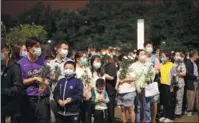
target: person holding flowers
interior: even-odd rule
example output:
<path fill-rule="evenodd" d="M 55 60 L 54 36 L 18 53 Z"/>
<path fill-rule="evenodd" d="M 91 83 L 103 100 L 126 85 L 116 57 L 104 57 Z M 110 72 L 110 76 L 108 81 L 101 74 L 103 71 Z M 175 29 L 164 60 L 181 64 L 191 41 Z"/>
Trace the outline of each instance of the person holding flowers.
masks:
<path fill-rule="evenodd" d="M 26 91 L 25 98 L 23 101 L 23 110 L 22 115 L 24 122 L 34 122 L 45 123 L 49 123 L 50 115 L 49 95 L 50 95 L 48 86 L 49 84 L 48 80 L 44 77 L 42 77 L 42 76 L 46 62 L 44 58 L 44 57 L 41 56 L 41 47 L 39 42 L 41 42 L 36 37 L 32 37 L 26 41 L 26 46 L 28 53 L 27 57 L 23 57 L 22 59 L 17 62 L 20 66 L 22 72 L 23 82 L 24 86 L 25 84 Z"/>
<path fill-rule="evenodd" d="M 147 62 L 147 54 L 145 50 L 141 49 L 140 48 L 137 52 L 137 55 L 138 61 L 134 63 L 133 64 L 131 67 L 133 70 L 135 74 L 136 82 L 135 80 L 136 85 L 137 95 L 137 105 L 136 109 L 137 113 L 136 120 L 138 122 L 151 122 L 151 115 L 150 102 L 150 98 L 146 97 L 145 94 L 145 88 L 148 84 L 149 83 L 153 80 L 154 80 L 155 76 L 155 71 L 151 62 Z"/>
<path fill-rule="evenodd" d="M 96 87 L 96 83 L 95 83 L 97 79 L 101 78 L 105 80 L 105 79 L 109 80 L 113 80 L 115 78 L 107 74 L 106 75 L 102 65 L 102 60 L 100 55 L 98 54 L 93 54 L 91 57 L 90 63 L 91 67 L 91 71 L 93 84 L 92 84 L 94 88 Z"/>
<path fill-rule="evenodd" d="M 105 89 L 105 80 L 101 78 L 100 78 L 96 80 L 96 88 L 93 89 L 92 96 L 92 101 L 94 104 L 94 123 L 103 123 L 101 122 L 107 123 L 107 107 L 108 109 L 107 105 L 109 102 L 109 98 L 107 93 Z"/>
<path fill-rule="evenodd" d="M 127 123 L 128 119 L 127 118 L 127 113 L 130 117 L 130 119 L 132 123 L 135 122 L 134 102 L 134 100 L 136 96 L 135 79 L 135 73 L 134 73 L 132 68 L 132 64 L 134 61 L 135 60 L 131 57 L 124 56 L 122 59 L 121 64 L 121 68 L 118 73 L 118 78 L 117 83 L 115 89 L 118 91 L 117 104 L 118 105 L 121 107 L 122 117 L 122 121 L 123 123 Z"/>
<path fill-rule="evenodd" d="M 81 79 L 83 83 L 84 87 L 83 90 L 83 101 L 80 107 L 81 109 L 80 113 L 81 119 L 82 122 L 85 123 L 90 123 L 91 121 L 91 95 L 92 85 L 93 83 L 91 78 L 92 78 L 91 72 L 88 66 L 88 61 L 85 53 L 80 51 L 79 51 L 75 54 L 76 70 L 76 74 L 77 78 Z"/>

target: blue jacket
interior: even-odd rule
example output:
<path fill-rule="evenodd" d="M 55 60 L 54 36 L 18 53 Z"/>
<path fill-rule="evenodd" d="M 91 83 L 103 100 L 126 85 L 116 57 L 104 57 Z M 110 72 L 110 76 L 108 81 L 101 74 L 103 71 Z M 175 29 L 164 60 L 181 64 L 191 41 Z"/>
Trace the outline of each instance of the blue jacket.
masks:
<path fill-rule="evenodd" d="M 83 97 L 83 85 L 81 80 L 76 78 L 71 78 L 73 79 L 66 80 L 66 78 L 64 78 L 59 80 L 56 87 L 54 91 L 54 98 L 57 103 L 58 103 L 58 99 L 59 100 L 66 100 L 67 98 L 71 98 L 71 103 L 67 104 L 66 103 L 65 110 L 67 112 L 79 112 L 79 108 L 81 101 L 82 103 Z M 58 104 L 58 110 L 63 110 L 64 108 L 62 107 Z"/>

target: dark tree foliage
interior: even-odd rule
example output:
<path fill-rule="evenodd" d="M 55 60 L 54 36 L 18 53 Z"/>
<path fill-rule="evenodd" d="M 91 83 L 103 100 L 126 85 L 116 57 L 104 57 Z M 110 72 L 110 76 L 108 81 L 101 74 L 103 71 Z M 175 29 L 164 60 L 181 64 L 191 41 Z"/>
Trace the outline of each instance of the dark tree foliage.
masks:
<path fill-rule="evenodd" d="M 55 42 L 62 41 L 67 41 L 73 48 L 78 49 L 85 49 L 90 44 L 95 44 L 99 48 L 106 47 L 110 45 L 115 46 L 119 46 L 125 48 L 136 48 L 137 36 L 137 19 L 145 19 L 145 41 L 153 41 L 155 45 L 159 45 L 166 50 L 192 48 L 194 47 L 199 49 L 199 9 L 194 7 L 193 8 L 192 0 L 170 0 L 157 2 L 157 1 L 152 4 L 147 4 L 142 0 L 131 0 L 127 1 L 111 0 L 89 0 L 88 4 L 85 6 L 76 10 L 65 9 L 59 10 L 51 9 L 51 6 L 45 6 L 41 3 L 39 3 L 32 8 L 28 10 L 17 18 L 17 24 L 34 23 L 38 25 L 43 25 L 48 33 L 48 38 Z M 162 42 L 166 42 L 166 45 L 162 45 Z M 11 22 L 14 20 L 10 20 Z"/>

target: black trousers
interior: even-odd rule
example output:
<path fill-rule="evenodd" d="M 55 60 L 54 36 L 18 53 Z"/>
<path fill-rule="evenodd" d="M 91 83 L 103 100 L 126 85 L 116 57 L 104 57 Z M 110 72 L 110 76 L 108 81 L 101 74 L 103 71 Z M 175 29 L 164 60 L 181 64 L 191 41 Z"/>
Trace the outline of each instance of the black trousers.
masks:
<path fill-rule="evenodd" d="M 185 82 L 184 91 L 183 101 L 183 105 L 182 110 L 183 112 L 187 110 L 187 82 Z"/>
<path fill-rule="evenodd" d="M 16 101 L 12 100 L 14 101 L 8 102 L 5 106 L 4 104 L 1 108 L 1 123 L 5 123 L 5 120 L 7 116 L 10 116 L 11 118 L 11 123 L 15 123 L 19 122 L 15 120 L 15 115 L 18 113 L 20 113 L 20 98 L 18 102 L 18 100 Z"/>
<path fill-rule="evenodd" d="M 56 115 L 58 116 L 56 120 L 56 123 L 79 123 L 79 117 L 77 116 L 68 116 Z"/>
<path fill-rule="evenodd" d="M 107 110 L 95 110 L 94 117 L 94 123 L 107 123 Z"/>
<path fill-rule="evenodd" d="M 80 119 L 82 122 L 83 123 L 91 123 L 92 107 L 91 109 L 92 105 L 92 103 L 89 99 L 88 101 L 83 101 L 80 107 Z"/>
<path fill-rule="evenodd" d="M 56 101 L 52 100 L 50 102 L 50 109 L 51 107 L 53 114 L 54 112 L 55 120 L 56 120 L 58 116 L 57 109 L 57 105 Z"/>
<path fill-rule="evenodd" d="M 23 118 L 23 123 L 50 123 L 50 104 L 49 97 L 41 97 L 40 99 L 37 97 L 25 97 L 23 101 L 24 101 L 23 103 L 22 112 L 21 114 Z"/>
<path fill-rule="evenodd" d="M 109 95 L 110 102 L 108 104 L 108 111 L 107 109 L 108 115 L 108 122 L 110 123 L 114 123 L 115 121 L 115 108 L 116 104 L 115 97 L 116 99 L 116 94 L 115 93 L 111 95 Z"/>
<path fill-rule="evenodd" d="M 175 107 L 174 97 L 173 93 L 170 92 L 170 86 L 168 85 L 161 84 L 160 87 L 160 97 L 163 107 L 163 117 L 170 119 L 173 119 L 174 114 L 173 110 L 174 112 L 173 108 Z"/>

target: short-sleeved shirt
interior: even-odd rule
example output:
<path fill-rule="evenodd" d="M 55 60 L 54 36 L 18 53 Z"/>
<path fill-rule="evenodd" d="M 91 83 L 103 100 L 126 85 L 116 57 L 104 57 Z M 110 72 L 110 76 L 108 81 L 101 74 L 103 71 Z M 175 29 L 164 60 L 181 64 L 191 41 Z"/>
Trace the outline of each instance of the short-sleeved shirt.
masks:
<path fill-rule="evenodd" d="M 105 75 L 101 76 L 98 75 L 97 72 L 93 72 L 92 76 L 93 86 L 95 89 L 96 87 L 96 81 L 100 78 L 105 80 Z"/>
<path fill-rule="evenodd" d="M 120 84 L 118 90 L 119 88 L 119 93 L 122 94 L 123 93 L 127 93 L 134 92 L 136 90 L 135 86 L 135 82 L 130 82 L 132 83 L 124 83 Z M 125 76 L 128 78 L 128 77 L 133 78 L 137 77 L 136 76 L 134 71 L 132 67 L 132 64 L 131 67 L 130 65 L 127 73 L 129 73 Z M 118 72 L 118 76 L 119 76 L 120 72 L 120 69 Z M 118 79 L 118 81 L 120 81 L 119 78 Z"/>
<path fill-rule="evenodd" d="M 144 63 L 144 64 L 139 61 L 136 62 L 131 65 L 133 66 L 131 66 L 135 73 L 136 77 L 136 87 L 139 88 L 145 88 L 147 85 L 148 84 L 146 80 L 146 78 L 147 80 L 146 75 L 150 73 L 152 74 L 150 79 L 153 80 L 154 80 L 155 76 L 155 72 L 153 67 L 151 66 L 153 66 L 151 62 L 148 62 Z"/>
<path fill-rule="evenodd" d="M 70 60 L 67 58 L 65 58 L 61 60 L 61 61 L 56 58 L 52 60 L 51 60 L 49 64 L 47 64 L 51 67 L 52 75 L 55 75 L 55 68 L 58 67 L 59 67 L 60 71 L 61 69 L 61 74 L 58 79 L 59 80 L 62 78 L 64 78 L 64 64 L 65 64 L 67 60 Z M 53 81 L 51 87 L 51 92 L 54 92 L 55 86 L 56 88 L 57 81 Z M 53 100 L 53 94 L 51 93 L 50 99 Z"/>
<path fill-rule="evenodd" d="M 163 84 L 170 85 L 171 83 L 171 71 L 174 65 L 172 62 L 166 62 L 168 63 L 161 64 L 160 70 L 161 76 L 161 84 Z"/>
<path fill-rule="evenodd" d="M 147 57 L 147 62 L 151 62 L 153 65 L 155 70 L 159 70 L 160 68 L 160 62 L 158 58 L 154 55 L 150 56 L 152 57 Z M 154 59 L 155 59 L 153 64 L 152 58 L 155 57 Z"/>
<path fill-rule="evenodd" d="M 56 66 L 60 68 L 61 72 L 61 74 L 59 78 L 59 79 L 63 77 L 64 77 L 64 64 L 66 63 L 67 59 L 62 59 L 60 62 L 56 57 L 54 60 L 50 61 L 49 65 L 50 65 L 52 73 L 53 75 L 55 71 L 55 68 Z"/>
<path fill-rule="evenodd" d="M 22 78 L 25 79 L 36 77 L 41 77 L 42 72 L 44 67 L 46 63 L 45 59 L 43 58 L 45 57 L 40 57 L 35 61 L 34 62 L 29 60 L 28 58 L 24 57 L 22 59 L 18 61 L 18 63 L 20 66 L 22 73 Z M 39 92 L 39 84 L 36 82 L 31 83 L 33 84 L 26 85 L 27 89 L 26 90 L 26 94 L 29 96 L 44 96 L 48 94 L 49 93 L 49 89 L 47 87 L 46 89 L 43 93 Z"/>

